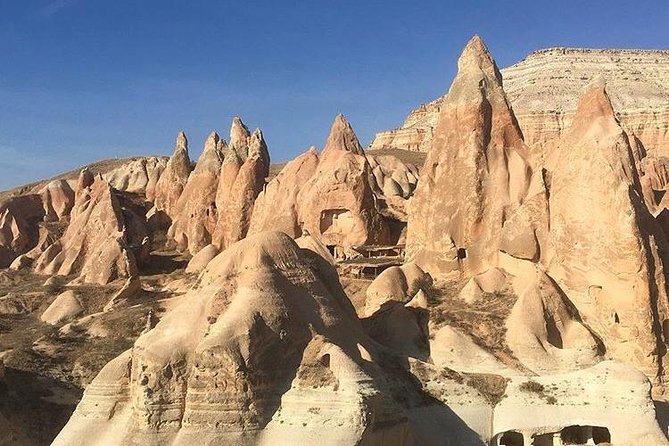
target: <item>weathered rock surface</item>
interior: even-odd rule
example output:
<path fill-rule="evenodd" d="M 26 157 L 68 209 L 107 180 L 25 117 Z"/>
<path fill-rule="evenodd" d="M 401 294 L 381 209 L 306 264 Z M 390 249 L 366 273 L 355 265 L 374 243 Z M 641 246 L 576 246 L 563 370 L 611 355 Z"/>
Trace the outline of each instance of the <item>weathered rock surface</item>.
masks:
<path fill-rule="evenodd" d="M 237 116 L 233 121 L 230 134 L 231 142 L 225 153 L 225 158 L 221 168 L 220 179 L 216 194 L 216 206 L 218 210 L 218 219 L 212 239 L 214 245 L 222 249 L 244 238 L 248 232 L 254 210 L 254 204 L 258 195 L 262 190 L 265 184 L 265 179 L 269 173 L 270 160 L 266 144 L 261 131 L 257 128 L 252 135 Z"/>
<path fill-rule="evenodd" d="M 361 352 L 374 352 L 374 346 L 364 334 L 352 307 L 336 281 L 336 273 L 324 263 L 309 266 L 302 257 L 310 255 L 282 233 L 263 233 L 237 243 L 215 258 L 202 274 L 199 288 L 191 293 L 152 330 L 140 337 L 133 348 L 109 363 L 88 388 L 74 415 L 53 444 L 128 444 L 134 442 L 168 441 L 172 444 L 190 444 L 194 441 L 222 442 L 228 444 L 299 444 L 318 437 L 327 444 L 354 444 L 386 438 L 393 444 L 406 444 L 407 426 L 396 407 L 378 391 L 373 366 L 361 357 Z"/>
<path fill-rule="evenodd" d="M 155 196 L 155 191 L 156 185 L 167 164 L 167 159 L 164 157 L 140 157 L 104 174 L 103 177 L 112 187 L 118 190 L 145 195 L 148 200 L 152 201 Z"/>
<path fill-rule="evenodd" d="M 56 180 L 47 184 L 39 193 L 42 200 L 45 212 L 44 221 L 58 221 L 68 216 L 74 204 L 75 194 L 68 182 L 64 180 Z"/>
<path fill-rule="evenodd" d="M 168 216 L 172 216 L 178 200 L 188 180 L 191 170 L 191 166 L 188 151 L 188 143 L 186 135 L 183 131 L 178 133 L 173 154 L 167 162 L 164 170 L 160 176 L 155 187 L 153 200 L 155 208 L 160 211 L 164 211 Z"/>
<path fill-rule="evenodd" d="M 108 183 L 100 178 L 93 179 L 88 171 L 83 171 L 77 187 L 75 205 L 71 213 L 69 226 L 63 236 L 45 250 L 35 262 L 35 271 L 41 274 L 56 275 L 77 274 L 82 281 L 100 284 L 106 284 L 118 278 L 127 278 L 137 274 L 137 265 L 134 255 L 128 248 L 128 241 L 123 213 L 119 202 Z"/>
<path fill-rule="evenodd" d="M 223 155 L 220 148 L 218 134 L 212 132 L 205 142 L 203 151 L 180 196 L 175 205 L 171 216 L 172 224 L 168 231 L 168 236 L 175 241 L 178 249 L 182 251 L 188 251 L 195 255 L 198 251 L 212 242 L 212 237 L 218 217 L 216 202 L 216 194 Z"/>
<path fill-rule="evenodd" d="M 52 325 L 56 325 L 65 322 L 74 318 L 83 312 L 83 308 L 74 291 L 68 290 L 58 295 L 52 303 L 44 312 L 40 317 L 42 321 Z"/>
<path fill-rule="evenodd" d="M 296 238 L 302 236 L 302 228 L 300 224 L 298 212 L 298 195 L 300 191 L 316 171 L 319 161 L 317 150 L 313 147 L 306 152 L 286 164 L 279 174 L 269 182 L 265 189 L 257 196 L 248 234 L 253 234 L 268 230 L 277 230 Z"/>
<path fill-rule="evenodd" d="M 0 204 L 0 268 L 7 268 L 16 257 L 29 251 L 36 245 L 39 239 L 38 223 L 42 221 L 45 215 L 43 205 L 39 196 L 33 194 L 9 198 Z"/>
<path fill-rule="evenodd" d="M 311 149 L 286 165 L 280 174 L 269 183 L 263 192 L 259 194 L 251 224 L 251 233 L 277 228 L 285 231 L 293 237 L 298 237 L 305 233 L 315 236 L 327 246 L 338 248 L 337 256 L 344 257 L 350 253 L 351 246 L 369 243 L 387 242 L 389 238 L 388 227 L 378 209 L 374 192 L 375 182 L 370 165 L 351 126 L 340 114 L 333 123 L 330 134 L 320 157 Z"/>
<path fill-rule="evenodd" d="M 636 133 L 650 154 L 664 156 L 669 155 L 669 91 L 666 80 L 669 76 L 669 52 L 648 50 L 552 48 L 534 52 L 520 62 L 501 71 L 507 96 L 513 108 L 528 145 L 541 147 L 558 138 L 572 124 L 581 90 L 599 74 L 607 79 L 608 89 L 614 109 L 622 127 L 629 133 Z M 414 109 L 400 128 L 377 134 L 371 148 L 399 148 L 411 150 L 428 151 L 435 134 L 437 119 L 446 97 L 442 97 Z"/>
<path fill-rule="evenodd" d="M 466 46 L 458 62 L 458 73 L 441 108 L 437 129 L 415 193 L 410 205 L 407 238 L 407 256 L 431 273 L 440 274 L 457 271 L 475 274 L 495 265 L 495 257 L 499 248 L 502 228 L 507 216 L 519 207 L 527 194 L 531 178 L 531 170 L 528 150 L 522 139 L 522 135 L 502 89 L 501 75 L 481 39 L 476 35 Z"/>
<path fill-rule="evenodd" d="M 418 266 L 412 263 L 408 263 L 398 267 L 391 267 L 385 270 L 377 277 L 374 280 L 367 289 L 364 313 L 365 317 L 371 316 L 378 311 L 382 310 L 386 305 L 392 302 L 407 303 L 421 291 L 428 290 L 432 283 L 432 278 Z"/>
<path fill-rule="evenodd" d="M 595 82 L 585 91 L 581 98 L 573 124 L 560 139 L 550 166 L 550 224 L 555 253 L 548 270 L 594 330 L 601 336 L 611 357 L 627 361 L 639 368 L 657 384 L 665 379 L 666 349 L 663 328 L 669 316 L 665 277 L 667 244 L 665 236 L 645 206 L 637 178 L 628 137 L 618 123 L 602 82 Z"/>

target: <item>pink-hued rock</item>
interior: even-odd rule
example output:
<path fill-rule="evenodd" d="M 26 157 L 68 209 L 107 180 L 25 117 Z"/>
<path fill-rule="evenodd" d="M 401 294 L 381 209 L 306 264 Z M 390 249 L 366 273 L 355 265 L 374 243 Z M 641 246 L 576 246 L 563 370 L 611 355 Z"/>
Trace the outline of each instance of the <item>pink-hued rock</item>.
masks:
<path fill-rule="evenodd" d="M 468 274 L 475 274 L 495 265 L 502 227 L 507 216 L 520 206 L 528 191 L 531 175 L 528 150 L 523 141 L 521 132 L 502 88 L 502 79 L 495 63 L 481 39 L 476 35 L 466 46 L 458 62 L 458 73 L 441 108 L 435 135 L 410 206 L 407 239 L 407 256 L 432 274 L 439 274 L 458 271 Z"/>
<path fill-rule="evenodd" d="M 118 278 L 127 278 L 138 274 L 135 257 L 128 247 L 125 222 L 121 207 L 112 189 L 105 180 L 92 178 L 87 171 L 83 171 L 79 180 L 74 207 L 71 212 L 70 223 L 62 238 L 47 248 L 35 262 L 35 271 L 42 274 L 57 275 L 78 274 L 80 281 L 101 284 L 106 284 Z"/>
<path fill-rule="evenodd" d="M 154 205 L 157 210 L 163 211 L 169 216 L 173 215 L 174 209 L 179 198 L 182 193 L 191 172 L 191 166 L 188 151 L 188 141 L 185 133 L 182 131 L 178 133 L 173 154 L 168 161 L 166 166 L 156 183 L 153 196 Z"/>
<path fill-rule="evenodd" d="M 217 209 L 215 201 L 219 178 L 219 173 L 223 157 L 220 149 L 218 133 L 212 132 L 205 142 L 204 149 L 180 196 L 172 212 L 172 224 L 168 231 L 168 236 L 175 241 L 178 249 L 182 251 L 188 251 L 193 255 L 201 249 L 211 243 L 217 220 Z"/>

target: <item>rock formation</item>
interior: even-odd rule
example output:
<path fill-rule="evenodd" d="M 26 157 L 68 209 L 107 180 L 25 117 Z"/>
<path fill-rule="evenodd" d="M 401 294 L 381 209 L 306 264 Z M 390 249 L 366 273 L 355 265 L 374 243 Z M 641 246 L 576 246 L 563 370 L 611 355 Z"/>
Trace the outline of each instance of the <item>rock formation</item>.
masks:
<path fill-rule="evenodd" d="M 379 212 L 374 192 L 375 182 L 370 165 L 351 126 L 340 114 L 335 120 L 320 158 L 313 148 L 286 165 L 280 174 L 269 183 L 256 201 L 256 210 L 251 222 L 251 233 L 280 228 L 295 238 L 307 234 L 317 237 L 327 246 L 338 250 L 337 255 L 342 257 L 355 245 L 389 241 L 389 232 L 386 223 Z"/>
<path fill-rule="evenodd" d="M 618 123 L 602 82 L 596 82 L 585 91 L 580 100 L 573 124 L 560 139 L 550 166 L 550 224 L 555 254 L 549 265 L 549 272 L 583 315 L 585 319 L 603 339 L 611 357 L 629 361 L 658 383 L 665 379 L 666 343 L 663 332 L 669 316 L 665 277 L 667 245 L 665 236 L 645 206 L 637 178 L 628 137 Z"/>
<path fill-rule="evenodd" d="M 45 213 L 42 201 L 39 196 L 33 194 L 9 198 L 5 201 L 0 203 L 0 268 L 7 268 L 16 257 L 29 251 L 37 244 L 39 237 L 38 223 L 43 220 Z"/>
<path fill-rule="evenodd" d="M 261 131 L 257 128 L 251 135 L 239 117 L 235 117 L 230 131 L 230 144 L 225 153 L 225 158 L 221 168 L 220 179 L 216 195 L 216 206 L 218 210 L 218 220 L 212 241 L 215 246 L 222 249 L 245 237 L 250 226 L 256 198 L 265 185 L 265 179 L 269 173 L 270 162 L 266 144 Z"/>
<path fill-rule="evenodd" d="M 629 133 L 635 133 L 651 155 L 669 156 L 669 90 L 666 86 L 666 80 L 669 76 L 669 52 L 649 50 L 615 50 L 564 48 L 552 48 L 533 52 L 522 61 L 501 71 L 507 96 L 513 108 L 528 145 L 542 147 L 557 139 L 572 124 L 581 90 L 599 74 L 606 79 L 613 106 L 622 127 Z M 446 97 L 443 96 L 412 111 L 400 129 L 378 133 L 370 148 L 401 148 L 411 150 L 428 151 L 435 133 L 437 118 Z"/>
<path fill-rule="evenodd" d="M 55 445 L 79 443 L 120 444 L 158 439 L 174 444 L 191 444 L 195 441 L 220 442 L 226 444 L 301 444 L 320 432 L 328 432 L 328 444 L 349 444 L 395 438 L 390 444 L 405 445 L 406 421 L 388 399 L 375 389 L 374 367 L 366 365 L 373 346 L 363 332 L 352 307 L 336 281 L 336 272 L 322 263 L 311 266 L 304 259 L 312 254 L 301 250 L 288 236 L 278 233 L 262 233 L 239 242 L 215 258 L 202 274 L 199 288 L 191 293 L 153 329 L 140 337 L 133 348 L 109 363 L 88 388 L 73 417 L 55 441 Z"/>
<path fill-rule="evenodd" d="M 316 149 L 313 147 L 288 163 L 257 197 L 249 230 L 249 234 L 253 234 L 268 230 L 275 230 L 283 232 L 294 238 L 302 236 L 302 229 L 298 212 L 298 194 L 315 173 L 319 162 L 319 158 Z"/>
<path fill-rule="evenodd" d="M 432 278 L 427 274 L 418 266 L 412 263 L 407 263 L 399 267 L 391 267 L 382 272 L 370 285 L 366 292 L 365 308 L 363 314 L 366 317 L 371 316 L 378 311 L 383 309 L 389 302 L 399 302 L 403 304 L 408 303 L 421 291 L 427 290 L 432 285 Z"/>
<path fill-rule="evenodd" d="M 56 298 L 40 317 L 41 320 L 52 325 L 56 325 L 67 321 L 77 316 L 83 312 L 83 308 L 74 291 L 68 290 L 58 295 Z"/>
<path fill-rule="evenodd" d="M 68 216 L 74 204 L 75 194 L 68 182 L 64 180 L 56 180 L 47 184 L 39 193 L 42 200 L 45 213 L 44 221 L 58 221 Z"/>
<path fill-rule="evenodd" d="M 104 179 L 115 189 L 144 195 L 151 202 L 154 198 L 156 185 L 165 168 L 167 163 L 167 159 L 163 157 L 141 157 L 125 164 L 103 175 Z"/>
<path fill-rule="evenodd" d="M 94 179 L 88 171 L 82 171 L 77 187 L 74 207 L 71 212 L 70 223 L 62 238 L 48 247 L 36 261 L 35 270 L 39 274 L 60 275 L 77 274 L 82 281 L 100 284 L 105 284 L 118 278 L 127 278 L 137 274 L 137 264 L 134 256 L 128 248 L 126 229 L 122 210 L 117 199 L 108 183 L 100 178 Z"/>
<path fill-rule="evenodd" d="M 442 274 L 457 270 L 473 274 L 494 266 L 503 224 L 508 215 L 520 206 L 527 194 L 531 176 L 528 151 L 502 88 L 501 75 L 481 39 L 476 35 L 466 46 L 458 62 L 458 73 L 442 106 L 434 139 L 410 206 L 407 239 L 407 256 L 431 273 Z"/>
<path fill-rule="evenodd" d="M 205 142 L 203 151 L 180 196 L 175 205 L 171 216 L 172 222 L 167 235 L 175 241 L 178 249 L 194 254 L 212 242 L 212 235 L 216 225 L 218 213 L 215 201 L 223 155 L 220 150 L 218 133 L 212 132 Z M 182 154 L 177 159 L 183 159 Z"/>
<path fill-rule="evenodd" d="M 172 216 L 178 200 L 188 180 L 191 170 L 190 160 L 188 152 L 188 142 L 185 133 L 182 131 L 178 133 L 173 154 L 168 161 L 163 172 L 157 182 L 154 192 L 154 205 L 157 210 L 164 211 L 168 216 Z"/>

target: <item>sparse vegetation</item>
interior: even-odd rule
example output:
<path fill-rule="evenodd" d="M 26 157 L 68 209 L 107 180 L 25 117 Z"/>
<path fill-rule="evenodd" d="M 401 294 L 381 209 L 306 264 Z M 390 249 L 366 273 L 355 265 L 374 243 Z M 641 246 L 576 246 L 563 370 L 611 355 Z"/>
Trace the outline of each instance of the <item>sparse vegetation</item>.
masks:
<path fill-rule="evenodd" d="M 524 392 L 530 392 L 534 393 L 543 394 L 545 390 L 545 387 L 541 384 L 531 380 L 528 381 L 523 383 L 519 386 L 519 390 L 523 391 Z"/>
<path fill-rule="evenodd" d="M 484 293 L 482 297 L 471 303 L 464 302 L 458 295 L 466 282 L 461 281 L 436 282 L 428 293 L 430 300 L 430 321 L 438 328 L 444 325 L 449 325 L 470 336 L 475 343 L 498 358 L 501 362 L 519 370 L 526 370 L 513 354 L 506 344 L 506 333 L 505 324 L 517 297 L 510 292 Z"/>
<path fill-rule="evenodd" d="M 499 375 L 487 374 L 480 374 L 465 374 L 467 384 L 480 392 L 486 399 L 490 403 L 494 406 L 498 404 L 506 395 L 507 379 Z"/>

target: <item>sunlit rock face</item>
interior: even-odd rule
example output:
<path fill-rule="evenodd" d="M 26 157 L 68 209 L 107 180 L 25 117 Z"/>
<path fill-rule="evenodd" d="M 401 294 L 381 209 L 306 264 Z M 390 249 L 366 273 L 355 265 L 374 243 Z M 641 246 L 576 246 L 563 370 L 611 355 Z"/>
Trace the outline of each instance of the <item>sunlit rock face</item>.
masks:
<path fill-rule="evenodd" d="M 607 89 L 614 109 L 622 127 L 629 133 L 635 133 L 650 155 L 669 156 L 669 89 L 667 81 L 669 77 L 669 52 L 650 50 L 586 49 L 578 48 L 553 48 L 534 52 L 518 63 L 501 70 L 505 90 L 522 130 L 526 144 L 541 151 L 550 149 L 550 143 L 555 141 L 573 122 L 581 90 L 599 74 L 607 80 Z M 423 105 L 411 112 L 402 126 L 394 130 L 378 133 L 370 148 L 398 148 L 428 152 L 435 134 L 438 116 L 445 100 L 443 96 L 431 102 Z"/>
<path fill-rule="evenodd" d="M 188 180 L 191 170 L 190 160 L 188 152 L 188 142 L 185 132 L 180 132 L 177 136 L 174 151 L 158 180 L 153 193 L 153 199 L 154 205 L 157 210 L 165 212 L 167 216 L 172 216 L 178 200 Z"/>
<path fill-rule="evenodd" d="M 407 256 L 435 275 L 458 271 L 474 274 L 494 265 L 500 241 L 502 228 L 507 217 L 521 205 L 528 192 L 531 176 L 528 150 L 502 88 L 501 75 L 481 39 L 477 35 L 466 46 L 458 62 L 458 73 L 441 108 L 436 132 L 409 209 L 407 244 Z"/>
<path fill-rule="evenodd" d="M 593 328 L 603 338 L 612 357 L 631 362 L 659 384 L 665 379 L 666 343 L 661 328 L 669 315 L 665 278 L 667 247 L 665 235 L 645 205 L 628 137 L 617 121 L 602 80 L 587 87 L 581 98 L 573 124 L 562 136 L 548 165 L 550 189 L 550 225 L 555 255 L 548 263 L 548 270 Z M 661 183 L 661 175 L 657 172 L 654 182 Z"/>
<path fill-rule="evenodd" d="M 74 415 L 53 444 L 129 444 L 161 441 L 173 444 L 192 444 L 196 442 L 231 444 L 296 444 L 316 438 L 324 430 L 328 435 L 327 444 L 358 444 L 388 438 L 383 444 L 405 445 L 408 436 L 406 417 L 380 390 L 380 369 L 374 363 L 375 345 L 365 334 L 352 306 L 339 286 L 335 269 L 313 252 L 299 248 L 291 238 L 281 233 L 264 232 L 235 244 L 212 260 L 200 277 L 199 285 L 153 329 L 139 338 L 133 348 L 107 364 L 87 390 Z"/>
<path fill-rule="evenodd" d="M 212 132 L 205 142 L 203 151 L 172 211 L 172 222 L 167 235 L 175 241 L 177 248 L 182 251 L 187 251 L 194 255 L 200 250 L 211 243 L 217 220 L 217 211 L 215 201 L 219 178 L 219 174 L 223 158 L 218 134 Z"/>
<path fill-rule="evenodd" d="M 374 191 L 376 185 L 371 166 L 351 126 L 340 114 L 335 120 L 324 148 L 319 157 L 314 148 L 289 163 L 258 197 L 251 224 L 251 232 L 280 229 L 297 238 L 305 233 L 317 236 L 326 246 L 337 247 L 341 251 L 350 252 L 352 246 L 370 243 L 387 242 L 389 235 L 387 226 L 379 212 Z"/>
<path fill-rule="evenodd" d="M 65 232 L 61 238 L 46 248 L 35 262 L 35 271 L 41 274 L 58 275 L 78 274 L 80 281 L 104 285 L 118 278 L 129 278 L 137 275 L 137 264 L 133 253 L 129 250 L 131 225 L 126 223 L 121 206 L 110 185 L 100 177 L 95 177 L 85 169 L 81 174 L 76 189 L 75 202 L 70 214 L 70 222 Z"/>
<path fill-rule="evenodd" d="M 261 131 L 257 129 L 251 134 L 239 117 L 234 117 L 230 133 L 230 143 L 225 152 L 216 195 L 216 204 L 218 212 L 218 219 L 212 239 L 214 245 L 222 249 L 244 238 L 248 233 L 254 209 L 256 198 L 263 189 L 265 184 L 265 178 L 269 175 L 270 160 L 266 142 Z"/>

